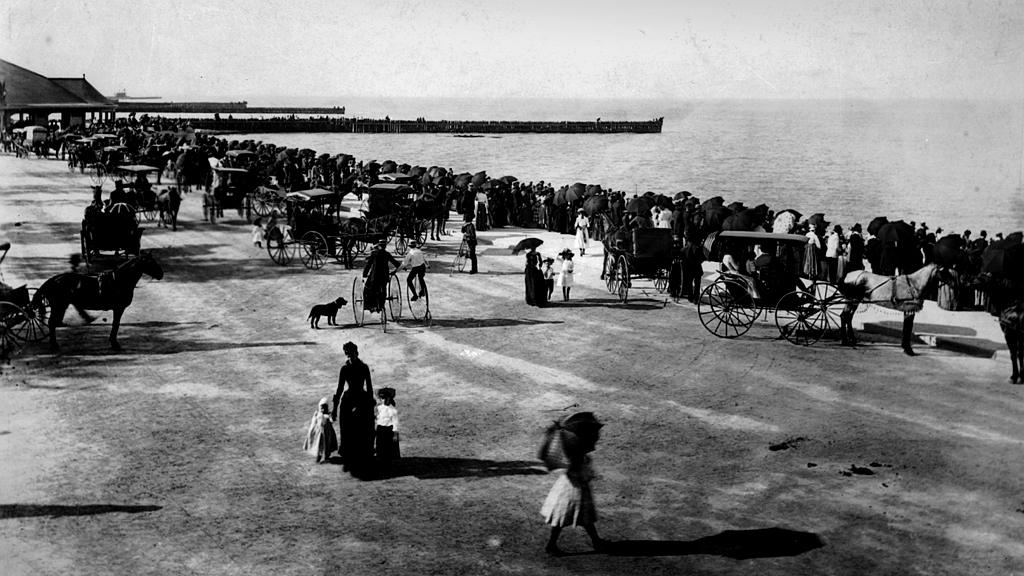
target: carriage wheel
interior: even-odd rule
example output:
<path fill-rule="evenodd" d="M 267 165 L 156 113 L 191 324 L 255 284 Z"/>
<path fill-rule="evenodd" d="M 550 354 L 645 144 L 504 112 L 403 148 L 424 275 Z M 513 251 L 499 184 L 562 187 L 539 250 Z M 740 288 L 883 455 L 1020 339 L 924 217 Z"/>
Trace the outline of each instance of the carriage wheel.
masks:
<path fill-rule="evenodd" d="M 785 294 L 778 302 L 775 315 L 776 325 L 781 335 L 794 344 L 806 346 L 812 345 L 820 339 L 824 330 L 815 324 L 814 319 L 819 313 L 819 308 L 814 297 L 807 293 L 799 290 Z"/>
<path fill-rule="evenodd" d="M 252 211 L 257 215 L 261 217 L 265 217 L 270 215 L 272 211 L 272 207 L 262 195 L 256 194 L 251 199 Z"/>
<path fill-rule="evenodd" d="M 353 279 L 351 302 L 350 302 L 356 325 L 362 327 L 364 322 L 363 279 L 358 276 Z"/>
<path fill-rule="evenodd" d="M 659 294 L 663 294 L 667 291 L 668 287 L 669 271 L 665 269 L 660 268 L 655 271 L 654 286 Z"/>
<path fill-rule="evenodd" d="M 17 330 L 18 326 L 24 322 L 25 314 L 23 310 L 18 306 L 9 302 L 0 302 L 0 359 L 8 359 L 17 352 L 19 348 L 23 345 L 24 339 L 20 337 Z"/>
<path fill-rule="evenodd" d="M 402 283 L 397 274 L 392 274 L 390 277 L 386 294 L 387 307 L 392 321 L 396 322 L 401 319 L 402 311 Z"/>
<path fill-rule="evenodd" d="M 142 208 L 140 211 L 145 221 L 150 222 L 154 221 L 157 215 L 157 211 L 155 207 L 150 207 L 148 208 Z"/>
<path fill-rule="evenodd" d="M 89 167 L 89 173 L 93 186 L 101 186 L 107 180 L 106 172 L 101 164 L 95 164 Z"/>
<path fill-rule="evenodd" d="M 307 269 L 316 270 L 320 269 L 325 265 L 328 254 L 328 245 L 326 239 L 321 233 L 314 231 L 308 231 L 302 237 L 300 258 Z"/>
<path fill-rule="evenodd" d="M 711 333 L 722 338 L 735 338 L 747 332 L 758 316 L 759 312 L 747 287 L 735 280 L 719 278 L 703 290 L 698 301 L 698 315 L 703 326 Z"/>
<path fill-rule="evenodd" d="M 819 313 L 812 319 L 821 330 L 823 335 L 830 331 L 838 331 L 841 326 L 841 315 L 845 307 L 845 300 L 837 286 L 827 282 L 814 282 L 810 288 L 810 294 L 813 298 Z"/>
<path fill-rule="evenodd" d="M 617 294 L 621 302 L 626 302 L 630 285 L 630 273 L 628 261 L 624 255 L 619 257 L 617 264 L 615 273 L 617 280 Z"/>
<path fill-rule="evenodd" d="M 270 257 L 273 261 L 279 265 L 287 265 L 294 258 L 293 249 L 285 239 L 280 229 L 275 227 L 267 234 L 267 250 Z"/>
<path fill-rule="evenodd" d="M 26 341 L 40 341 L 46 339 L 49 335 L 49 327 L 48 323 L 50 306 L 48 299 L 42 295 L 37 295 L 37 289 L 29 289 L 29 302 L 22 308 L 25 315 L 25 320 L 17 329 L 17 334 Z"/>
<path fill-rule="evenodd" d="M 615 259 L 614 255 L 606 255 L 604 264 L 605 270 L 605 274 L 606 286 L 609 293 L 613 294 L 617 293 L 617 279 L 616 274 Z"/>
<path fill-rule="evenodd" d="M 356 255 L 363 254 L 366 250 L 367 246 L 367 242 L 364 240 L 356 240 L 355 239 L 353 249 Z"/>
<path fill-rule="evenodd" d="M 395 254 L 398 256 L 404 256 L 408 250 L 409 238 L 404 234 L 400 234 L 395 237 Z"/>

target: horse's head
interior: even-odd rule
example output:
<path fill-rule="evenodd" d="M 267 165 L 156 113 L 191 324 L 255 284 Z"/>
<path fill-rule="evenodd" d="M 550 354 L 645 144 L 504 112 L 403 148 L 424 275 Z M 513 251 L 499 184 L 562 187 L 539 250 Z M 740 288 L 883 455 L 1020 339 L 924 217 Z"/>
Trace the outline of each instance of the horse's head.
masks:
<path fill-rule="evenodd" d="M 157 280 L 161 280 L 164 275 L 163 269 L 150 252 L 144 251 L 135 259 L 135 265 L 138 266 L 141 272 Z"/>

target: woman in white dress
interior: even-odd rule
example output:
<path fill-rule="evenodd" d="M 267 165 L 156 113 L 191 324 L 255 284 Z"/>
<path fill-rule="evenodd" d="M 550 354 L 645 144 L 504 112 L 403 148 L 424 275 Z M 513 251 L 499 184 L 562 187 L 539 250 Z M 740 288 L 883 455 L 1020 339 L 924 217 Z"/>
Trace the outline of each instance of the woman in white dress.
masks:
<path fill-rule="evenodd" d="M 575 241 L 577 249 L 580 251 L 581 256 L 584 256 L 588 243 L 588 233 L 590 222 L 586 214 L 582 208 L 578 210 L 577 217 L 575 221 Z"/>
<path fill-rule="evenodd" d="M 562 262 L 560 271 L 557 277 L 556 285 L 562 288 L 563 297 L 563 301 L 568 301 L 571 288 L 574 284 L 574 276 L 573 253 L 570 249 L 565 249 L 557 256 Z"/>

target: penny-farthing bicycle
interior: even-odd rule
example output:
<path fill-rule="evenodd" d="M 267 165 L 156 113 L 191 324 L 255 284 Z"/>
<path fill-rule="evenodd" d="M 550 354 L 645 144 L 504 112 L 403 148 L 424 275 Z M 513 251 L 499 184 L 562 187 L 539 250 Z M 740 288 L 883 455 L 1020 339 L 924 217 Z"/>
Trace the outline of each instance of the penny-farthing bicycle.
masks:
<path fill-rule="evenodd" d="M 406 303 L 413 318 L 428 326 L 431 324 L 432 318 L 429 306 L 429 294 L 425 280 L 421 278 L 422 284 L 422 296 L 417 296 L 414 288 L 409 286 L 408 281 L 405 286 L 406 292 Z"/>
<path fill-rule="evenodd" d="M 463 238 L 458 252 L 453 261 L 450 268 L 449 275 L 453 275 L 456 271 L 462 273 L 465 268 L 469 251 L 467 241 Z"/>
<path fill-rule="evenodd" d="M 386 333 L 389 314 L 392 322 L 396 322 L 401 319 L 402 309 L 402 288 L 401 283 L 396 274 L 391 274 L 382 296 L 383 308 L 378 311 L 382 331 Z M 365 307 L 364 296 L 365 278 L 358 276 L 353 279 L 351 304 L 356 324 L 361 327 L 365 324 L 365 316 L 367 312 Z"/>

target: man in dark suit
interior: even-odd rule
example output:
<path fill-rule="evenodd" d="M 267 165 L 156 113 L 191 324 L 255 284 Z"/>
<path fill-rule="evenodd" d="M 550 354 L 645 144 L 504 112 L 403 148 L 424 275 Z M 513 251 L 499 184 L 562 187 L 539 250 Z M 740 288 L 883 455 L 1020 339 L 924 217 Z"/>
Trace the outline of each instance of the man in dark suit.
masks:
<path fill-rule="evenodd" d="M 848 242 L 847 251 L 848 261 L 845 267 L 846 273 L 864 269 L 865 242 L 861 235 L 862 229 L 860 223 L 856 223 L 851 229 L 851 232 L 847 241 Z"/>

